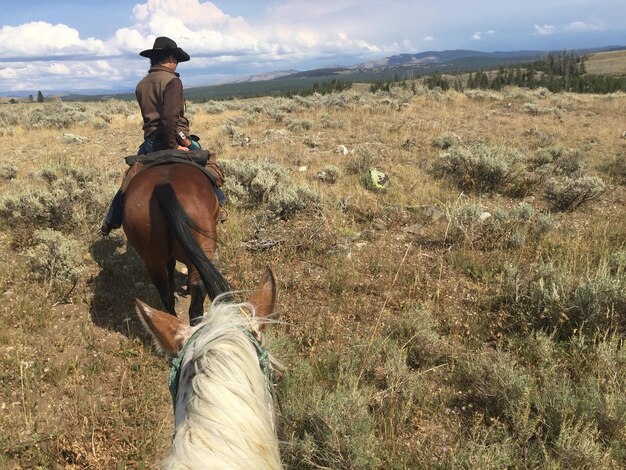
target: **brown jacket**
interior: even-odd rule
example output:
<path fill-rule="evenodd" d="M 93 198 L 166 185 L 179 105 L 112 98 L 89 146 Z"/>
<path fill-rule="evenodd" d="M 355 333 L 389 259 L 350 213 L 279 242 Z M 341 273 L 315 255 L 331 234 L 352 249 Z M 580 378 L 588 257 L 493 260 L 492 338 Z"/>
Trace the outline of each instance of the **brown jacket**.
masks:
<path fill-rule="evenodd" d="M 189 136 L 189 120 L 184 116 L 185 108 L 185 102 L 183 92 L 183 86 L 178 73 L 173 72 L 162 66 L 154 66 L 149 69 L 148 74 L 137 84 L 135 94 L 141 109 L 143 120 L 144 139 L 156 133 L 164 140 L 169 148 L 177 148 L 176 135 L 182 131 L 185 136 Z"/>

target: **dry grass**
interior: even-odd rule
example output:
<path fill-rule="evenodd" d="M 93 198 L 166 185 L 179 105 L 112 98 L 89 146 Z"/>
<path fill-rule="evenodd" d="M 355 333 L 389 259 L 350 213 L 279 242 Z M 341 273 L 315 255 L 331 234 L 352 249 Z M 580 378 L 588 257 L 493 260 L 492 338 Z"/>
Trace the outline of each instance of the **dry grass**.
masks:
<path fill-rule="evenodd" d="M 622 50 L 618 51 L 602 52 L 593 54 L 586 60 L 585 65 L 587 73 L 602 75 L 600 74 L 622 75 L 626 74 L 626 51 Z"/>
<path fill-rule="evenodd" d="M 411 92 L 397 90 L 388 95 L 351 91 L 336 95 L 289 99 L 262 99 L 191 105 L 192 129 L 234 169 L 226 186 L 242 191 L 266 191 L 267 199 L 229 206 L 229 220 L 219 229 L 221 269 L 235 289 L 249 289 L 269 264 L 279 280 L 279 323 L 270 331 L 269 348 L 288 368 L 278 388 L 282 409 L 279 421 L 284 462 L 289 469 L 450 468 L 620 468 L 626 464 L 626 387 L 623 339 L 626 332 L 626 193 L 620 163 L 626 156 L 626 140 L 621 139 L 626 95 L 553 95 L 543 90 L 508 89 L 498 94 Z M 0 468 L 155 468 L 170 444 L 173 419 L 167 388 L 167 361 L 154 353 L 133 312 L 132 297 L 159 304 L 140 261 L 119 232 L 104 241 L 96 235 L 108 198 L 112 197 L 125 166 L 122 157 L 134 153 L 142 136 L 134 104 L 1 105 L 0 160 L 0 409 Z M 510 148 L 524 157 L 522 190 L 466 192 L 452 176 L 435 172 L 444 139 L 451 148 Z M 84 187 L 102 196 L 69 198 L 62 225 L 27 220 L 25 215 L 39 207 L 25 200 L 8 212 L 5 202 L 22 192 L 41 196 L 48 211 L 58 188 L 40 175 L 48 167 L 73 179 L 96 172 Z M 544 185 L 563 177 L 601 177 L 608 191 L 570 211 L 554 212 Z M 48 252 L 32 241 L 38 229 L 53 229 L 79 249 L 79 257 L 63 257 L 63 263 L 81 265 L 76 286 L 51 269 L 39 278 L 30 266 L 46 266 Z M 391 180 L 386 192 L 367 191 L 361 174 L 372 165 L 384 170 Z M 285 218 L 270 205 L 277 195 L 268 179 L 284 171 L 280 195 L 297 207 Z M 243 188 L 240 171 L 266 171 Z M 37 127 L 43 111 L 60 113 Z M 68 127 L 52 128 L 70 121 L 63 113 L 79 120 Z M 330 168 L 336 173 L 332 181 L 319 175 Z M 556 153 L 572 159 L 547 162 Z M 316 204 L 298 204 L 298 193 Z M 530 113 L 528 104 L 551 112 Z"/>

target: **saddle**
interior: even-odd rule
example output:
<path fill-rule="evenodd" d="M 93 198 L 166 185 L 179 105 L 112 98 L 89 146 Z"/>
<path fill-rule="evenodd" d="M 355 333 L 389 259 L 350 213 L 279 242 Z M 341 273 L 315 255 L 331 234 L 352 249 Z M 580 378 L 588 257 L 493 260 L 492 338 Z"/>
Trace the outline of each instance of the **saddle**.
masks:
<path fill-rule="evenodd" d="M 131 179 L 137 174 L 145 169 L 155 166 L 176 163 L 182 163 L 194 166 L 201 170 L 209 179 L 214 186 L 219 187 L 223 185 L 225 177 L 223 170 L 217 161 L 216 155 L 207 150 L 194 150 L 186 151 L 174 149 L 168 149 L 141 155 L 133 155 L 125 157 L 125 161 L 130 167 L 125 173 L 121 187 L 124 193 Z"/>

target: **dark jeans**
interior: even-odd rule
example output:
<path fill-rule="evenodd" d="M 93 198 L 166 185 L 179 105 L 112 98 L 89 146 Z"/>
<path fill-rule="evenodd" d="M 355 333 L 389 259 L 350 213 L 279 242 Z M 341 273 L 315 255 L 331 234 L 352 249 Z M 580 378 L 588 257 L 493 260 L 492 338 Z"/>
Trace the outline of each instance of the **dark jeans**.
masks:
<path fill-rule="evenodd" d="M 123 217 L 124 194 L 120 188 L 115 195 L 106 214 L 104 222 L 111 227 L 116 229 L 122 225 Z M 164 141 L 155 139 L 153 136 L 144 140 L 144 141 L 138 150 L 138 155 L 142 155 L 161 150 L 167 149 L 167 146 Z M 224 204 L 227 200 L 222 190 L 215 186 L 214 189 L 220 204 Z M 192 141 L 192 144 L 189 146 L 190 150 L 200 150 L 201 148 L 200 144 L 196 141 Z"/>

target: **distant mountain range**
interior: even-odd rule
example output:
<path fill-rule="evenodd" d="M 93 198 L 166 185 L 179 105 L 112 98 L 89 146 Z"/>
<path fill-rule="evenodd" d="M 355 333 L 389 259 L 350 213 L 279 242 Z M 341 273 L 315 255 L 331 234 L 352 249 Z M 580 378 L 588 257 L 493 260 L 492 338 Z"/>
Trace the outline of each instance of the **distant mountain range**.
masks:
<path fill-rule="evenodd" d="M 312 85 L 314 81 L 337 79 L 354 82 L 372 82 L 389 80 L 399 77 L 404 79 L 430 74 L 434 72 L 455 73 L 507 66 L 539 60 L 546 57 L 549 53 L 558 54 L 564 51 L 548 51 L 532 50 L 485 52 L 469 50 L 448 50 L 444 51 L 430 51 L 412 54 L 400 54 L 344 67 L 340 66 L 327 67 L 304 71 L 291 70 L 277 71 L 237 78 L 216 84 L 197 87 L 186 87 L 185 92 L 189 99 L 218 99 L 234 96 L 251 96 L 271 93 L 275 91 Z M 131 89 L 94 90 L 69 90 L 65 92 L 41 90 L 44 96 L 59 95 L 66 99 L 101 99 L 105 97 L 116 97 L 127 98 L 135 92 Z M 626 49 L 626 46 L 608 46 L 600 48 L 571 50 L 566 52 L 583 55 L 600 52 Z M 26 98 L 30 95 L 36 97 L 38 90 L 13 92 L 0 92 L 0 96 L 9 96 L 19 98 Z"/>

